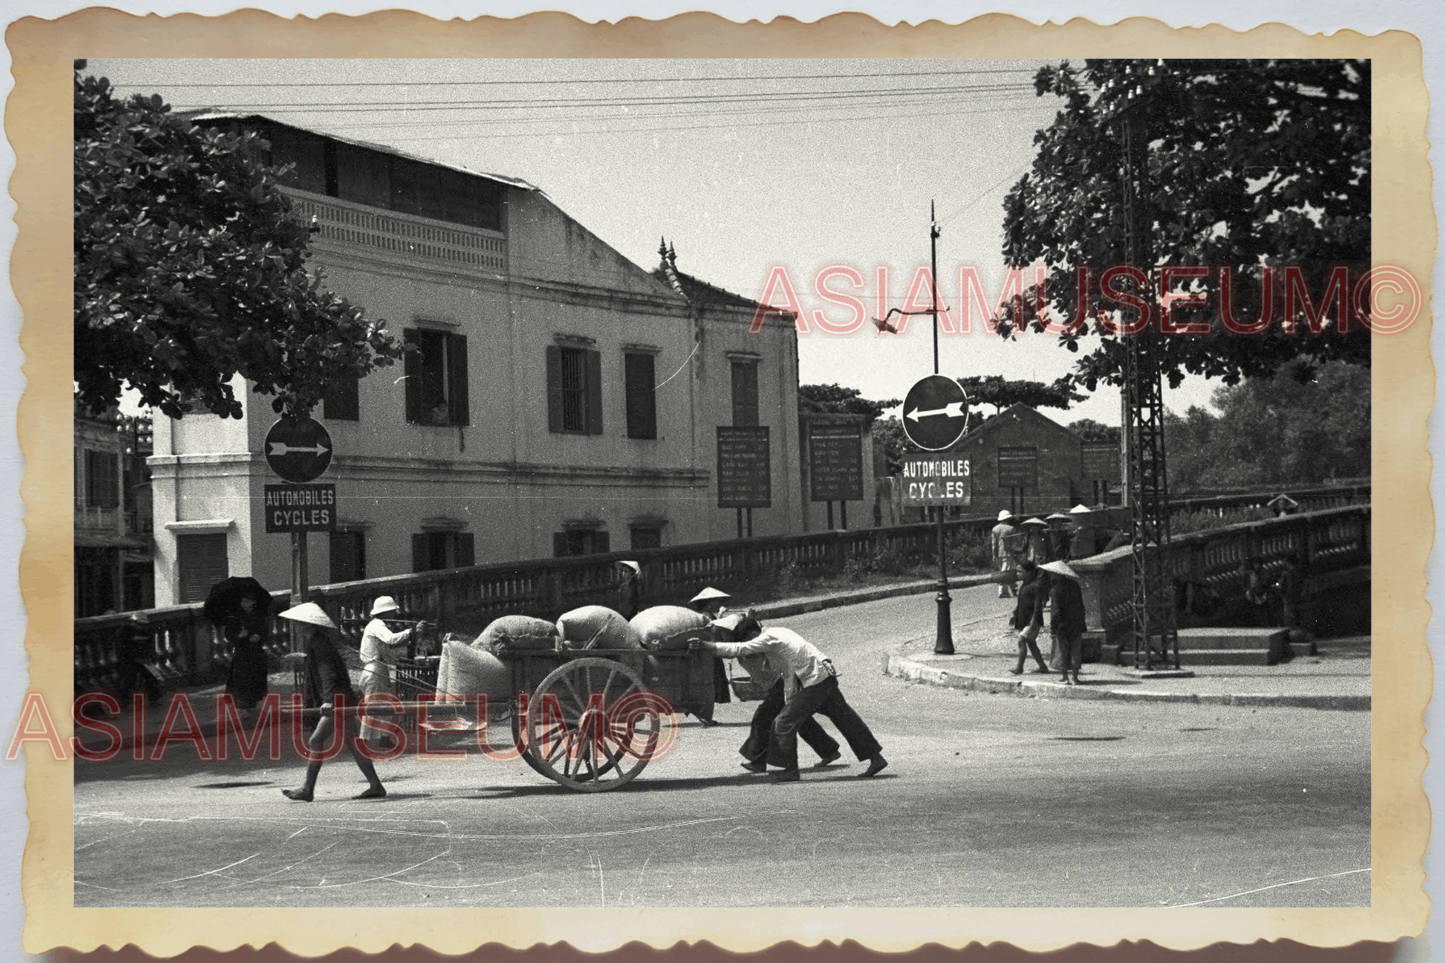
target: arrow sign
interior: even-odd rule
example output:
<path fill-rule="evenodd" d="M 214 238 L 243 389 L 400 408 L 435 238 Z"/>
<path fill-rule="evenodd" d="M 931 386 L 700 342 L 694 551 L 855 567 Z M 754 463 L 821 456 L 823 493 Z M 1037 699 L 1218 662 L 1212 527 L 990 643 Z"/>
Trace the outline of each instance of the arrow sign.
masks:
<path fill-rule="evenodd" d="M 952 402 L 939 409 L 924 411 L 914 410 L 907 413 L 906 417 L 916 422 L 922 418 L 942 415 L 950 418 L 965 417 L 964 402 Z"/>
<path fill-rule="evenodd" d="M 312 481 L 326 471 L 332 459 L 332 442 L 328 432 L 320 423 L 309 417 L 295 418 L 282 417 L 272 425 L 265 438 L 263 450 L 268 466 L 281 478 L 294 484 L 303 484 Z"/>
<path fill-rule="evenodd" d="M 963 436 L 967 425 L 968 402 L 966 394 L 955 380 L 939 375 L 930 375 L 915 383 L 904 398 L 903 410 L 906 414 L 902 423 L 906 436 L 920 449 L 931 452 L 950 450 Z"/>
<path fill-rule="evenodd" d="M 318 443 L 308 447 L 293 447 L 281 442 L 273 442 L 268 445 L 268 454 L 279 456 L 296 453 L 304 453 L 313 455 L 318 457 L 328 452 L 329 448 L 322 444 Z"/>

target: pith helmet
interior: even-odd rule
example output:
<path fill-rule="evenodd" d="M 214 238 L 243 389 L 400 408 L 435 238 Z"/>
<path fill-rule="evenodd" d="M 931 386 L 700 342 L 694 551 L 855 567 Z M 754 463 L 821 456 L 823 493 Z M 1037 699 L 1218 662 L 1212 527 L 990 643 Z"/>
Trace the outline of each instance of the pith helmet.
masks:
<path fill-rule="evenodd" d="M 1013 517 L 1012 513 L 1007 510 L 1001 510 L 997 518 L 999 522 L 1005 521 Z"/>
<path fill-rule="evenodd" d="M 336 625 L 323 609 L 317 604 L 313 602 L 305 602 L 279 613 L 280 617 L 290 620 L 320 626 L 325 628 L 336 629 Z"/>
<path fill-rule="evenodd" d="M 374 617 L 387 613 L 399 612 L 399 606 L 393 597 L 389 596 L 380 596 L 375 601 L 369 614 Z"/>

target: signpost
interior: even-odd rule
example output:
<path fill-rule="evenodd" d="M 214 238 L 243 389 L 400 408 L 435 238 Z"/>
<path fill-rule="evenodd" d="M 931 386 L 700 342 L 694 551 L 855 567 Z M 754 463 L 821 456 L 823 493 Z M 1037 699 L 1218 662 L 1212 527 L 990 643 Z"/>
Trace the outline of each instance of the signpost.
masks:
<path fill-rule="evenodd" d="M 1082 477 L 1092 480 L 1095 491 L 1095 504 L 1107 504 L 1108 487 L 1111 483 L 1118 484 L 1123 480 L 1120 468 L 1120 444 L 1113 442 L 1082 442 Z"/>
<path fill-rule="evenodd" d="M 306 532 L 316 530 L 331 530 L 335 528 L 336 508 L 334 485 L 307 485 L 326 471 L 332 459 L 332 444 L 328 431 L 319 423 L 308 416 L 299 418 L 284 417 L 275 422 L 268 431 L 263 446 L 264 455 L 271 471 L 292 485 L 264 486 L 267 533 L 289 532 L 291 536 L 292 560 L 292 606 L 306 601 L 309 582 Z"/>
<path fill-rule="evenodd" d="M 809 475 L 810 501 L 826 502 L 828 506 L 828 528 L 833 528 L 832 504 L 835 500 L 841 503 L 841 525 L 847 529 L 846 505 L 849 500 L 862 500 L 864 496 L 861 426 L 856 422 L 837 423 L 815 422 L 809 425 Z"/>
<path fill-rule="evenodd" d="M 918 447 L 926 451 L 943 451 L 952 448 L 962 437 L 966 430 L 968 409 L 967 395 L 954 379 L 935 374 L 921 379 L 911 387 L 903 402 L 903 426 L 906 436 Z"/>
<path fill-rule="evenodd" d="M 716 430 L 718 508 L 735 508 L 738 512 L 738 537 L 743 538 L 743 509 L 747 509 L 747 537 L 752 536 L 751 509 L 771 507 L 770 429 L 766 426 L 718 426 Z"/>
<path fill-rule="evenodd" d="M 924 507 L 954 505 L 964 506 L 971 505 L 971 459 L 949 455 L 927 455 L 905 454 L 902 469 L 904 507 Z"/>

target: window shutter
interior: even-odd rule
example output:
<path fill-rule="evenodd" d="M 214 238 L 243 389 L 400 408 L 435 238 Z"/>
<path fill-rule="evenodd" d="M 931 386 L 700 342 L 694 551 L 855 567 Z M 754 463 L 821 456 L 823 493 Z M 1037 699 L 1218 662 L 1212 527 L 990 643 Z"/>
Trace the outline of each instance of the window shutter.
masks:
<path fill-rule="evenodd" d="M 593 548 L 595 553 L 600 554 L 604 554 L 610 552 L 610 537 L 608 532 L 604 530 L 600 530 L 593 533 Z"/>
<path fill-rule="evenodd" d="M 568 553 L 567 548 L 567 537 L 565 532 L 558 532 L 553 534 L 553 547 L 554 557 L 566 557 Z"/>
<path fill-rule="evenodd" d="M 469 396 L 467 372 L 467 337 L 454 334 L 449 337 L 447 347 L 448 379 L 450 386 L 449 414 L 452 425 L 469 425 Z"/>
<path fill-rule="evenodd" d="M 474 565 L 474 534 L 467 532 L 455 533 L 455 567 L 469 567 Z"/>
<path fill-rule="evenodd" d="M 420 343 L 419 332 L 414 329 L 407 329 L 403 332 L 405 346 L 416 349 L 407 352 L 404 357 L 405 413 L 407 422 L 419 424 L 426 422 L 422 399 L 422 358 L 420 352 Z"/>
<path fill-rule="evenodd" d="M 586 351 L 586 374 L 587 434 L 601 435 L 603 431 L 603 422 L 601 380 L 601 356 L 599 351 Z"/>
<path fill-rule="evenodd" d="M 228 577 L 227 536 L 223 533 L 179 535 L 176 540 L 179 600 L 181 604 L 205 601 L 212 586 Z"/>
<path fill-rule="evenodd" d="M 562 402 L 561 349 L 555 345 L 546 347 L 547 392 L 548 402 L 548 419 L 549 431 L 556 433 L 563 431 Z"/>
<path fill-rule="evenodd" d="M 429 566 L 429 554 L 428 537 L 426 533 L 411 535 L 412 547 L 412 572 L 420 572 L 427 571 Z"/>
<path fill-rule="evenodd" d="M 625 366 L 625 382 L 627 417 L 627 434 L 629 438 L 656 439 L 655 369 L 653 356 L 644 354 L 628 354 L 624 356 Z"/>

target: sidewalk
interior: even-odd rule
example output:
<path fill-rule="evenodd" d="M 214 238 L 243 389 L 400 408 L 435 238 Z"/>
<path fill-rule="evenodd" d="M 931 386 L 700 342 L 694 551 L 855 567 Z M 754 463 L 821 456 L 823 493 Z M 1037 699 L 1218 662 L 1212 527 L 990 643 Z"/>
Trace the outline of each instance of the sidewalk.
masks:
<path fill-rule="evenodd" d="M 1080 686 L 1062 686 L 1059 674 L 1035 675 L 1029 666 L 1022 677 L 1008 672 L 1016 664 L 1017 650 L 1014 633 L 1005 624 L 1014 600 L 997 598 L 995 592 L 978 587 L 992 584 L 988 575 L 950 579 L 950 591 L 973 588 L 978 590 L 953 594 L 952 612 L 955 655 L 934 655 L 932 638 L 912 641 L 889 653 L 886 674 L 924 684 L 1038 698 L 1104 699 L 1253 706 L 1305 707 L 1332 710 L 1370 711 L 1371 703 L 1370 640 L 1368 636 L 1318 640 L 1318 656 L 1308 656 L 1304 646 L 1295 646 L 1297 657 L 1285 665 L 1212 665 L 1182 668 L 1193 673 L 1191 677 L 1165 677 L 1136 673 L 1129 667 L 1098 664 L 1083 665 Z M 924 581 L 790 600 L 756 606 L 760 618 L 776 619 L 840 606 L 936 591 L 937 581 Z M 1047 633 L 1041 641 L 1047 654 Z"/>

